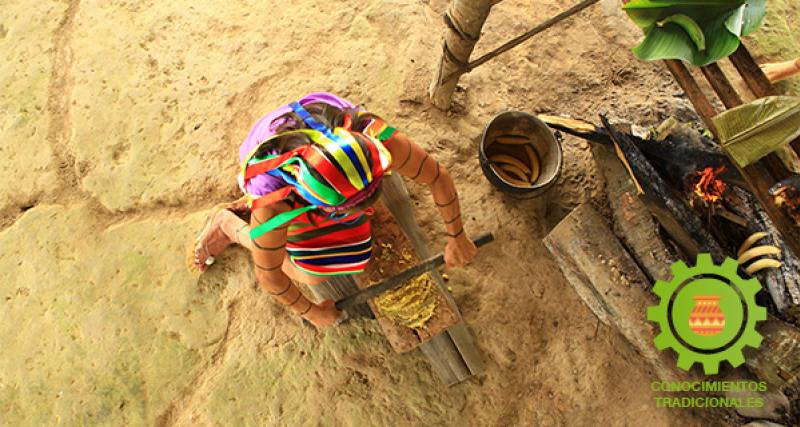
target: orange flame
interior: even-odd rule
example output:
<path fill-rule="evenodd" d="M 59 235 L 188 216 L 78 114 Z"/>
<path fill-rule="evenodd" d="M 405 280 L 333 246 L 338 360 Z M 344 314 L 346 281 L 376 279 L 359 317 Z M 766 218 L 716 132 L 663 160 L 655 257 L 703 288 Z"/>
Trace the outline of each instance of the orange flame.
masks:
<path fill-rule="evenodd" d="M 703 170 L 696 173 L 696 180 L 693 187 L 694 193 L 707 203 L 712 204 L 719 202 L 722 198 L 726 188 L 726 185 L 724 181 L 718 178 L 718 176 L 726 171 L 726 169 L 723 165 L 718 168 L 707 167 Z"/>

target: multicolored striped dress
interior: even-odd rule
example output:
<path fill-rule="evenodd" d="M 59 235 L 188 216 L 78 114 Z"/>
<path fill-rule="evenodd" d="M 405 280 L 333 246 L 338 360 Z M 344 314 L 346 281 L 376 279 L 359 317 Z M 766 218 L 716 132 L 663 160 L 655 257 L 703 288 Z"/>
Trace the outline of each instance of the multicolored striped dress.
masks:
<path fill-rule="evenodd" d="M 363 212 L 339 218 L 331 218 L 317 211 L 306 212 L 296 218 L 289 224 L 286 248 L 290 259 L 297 268 L 307 273 L 318 276 L 356 274 L 363 272 L 370 259 L 372 244 L 370 222 L 369 216 L 373 213 L 371 208 Z M 291 110 L 286 105 L 268 114 L 257 123 L 240 149 L 240 160 L 245 161 L 247 156 L 258 144 L 274 135 L 276 126 L 272 123 L 276 118 Z M 285 184 L 266 174 L 262 174 L 249 181 L 245 187 L 240 181 L 245 194 L 259 196 L 270 193 Z M 372 119 L 363 129 L 352 129 L 371 136 L 387 145 L 395 133 L 395 129 L 379 119 Z M 328 93 L 314 93 L 300 99 L 299 104 L 324 102 L 338 108 L 356 108 L 353 103 Z M 292 209 L 302 207 L 297 201 L 291 201 Z"/>
<path fill-rule="evenodd" d="M 332 219 L 310 212 L 305 213 L 289 224 L 286 248 L 292 262 L 301 270 L 314 275 L 356 274 L 364 271 L 370 259 L 372 245 L 370 219 L 372 212 L 371 208 L 364 212 L 339 219 Z"/>

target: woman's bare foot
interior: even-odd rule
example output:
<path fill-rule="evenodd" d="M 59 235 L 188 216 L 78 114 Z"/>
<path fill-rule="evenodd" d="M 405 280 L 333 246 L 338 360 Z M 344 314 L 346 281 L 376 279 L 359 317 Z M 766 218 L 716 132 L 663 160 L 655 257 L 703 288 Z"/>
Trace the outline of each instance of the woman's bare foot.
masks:
<path fill-rule="evenodd" d="M 200 272 L 204 272 L 214 262 L 214 258 L 224 251 L 230 244 L 234 242 L 233 238 L 225 233 L 226 223 L 233 221 L 241 221 L 233 212 L 227 209 L 220 209 L 211 220 L 210 224 L 198 238 L 198 243 L 194 252 L 194 265 Z"/>

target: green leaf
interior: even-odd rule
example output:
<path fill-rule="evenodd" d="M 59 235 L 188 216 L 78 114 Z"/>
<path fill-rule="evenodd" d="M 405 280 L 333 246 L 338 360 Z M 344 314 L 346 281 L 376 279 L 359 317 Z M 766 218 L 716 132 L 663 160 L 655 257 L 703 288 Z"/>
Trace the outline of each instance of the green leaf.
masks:
<path fill-rule="evenodd" d="M 741 36 L 744 23 L 744 11 L 746 7 L 743 3 L 743 5 L 736 9 L 725 22 L 725 26 L 730 32 L 738 37 Z"/>
<path fill-rule="evenodd" d="M 655 25 L 657 21 L 671 15 L 678 13 L 689 15 L 697 22 L 701 22 L 718 15 L 734 9 L 744 3 L 745 0 L 715 0 L 697 1 L 685 0 L 681 1 L 675 0 L 633 0 L 623 6 L 623 8 L 631 20 L 638 26 L 643 29 L 647 29 Z"/>
<path fill-rule="evenodd" d="M 654 27 L 639 45 L 633 48 L 633 52 L 639 60 L 650 61 L 665 59 L 678 59 L 693 63 L 695 62 L 696 48 L 686 32 L 676 26 Z"/>
<path fill-rule="evenodd" d="M 736 13 L 735 11 L 725 15 L 721 16 L 707 24 L 705 31 L 707 38 L 707 50 L 692 64 L 698 66 L 704 66 L 710 64 L 728 56 L 737 50 L 740 44 L 740 37 L 734 34 L 726 27 L 726 23 L 730 15 Z"/>
<path fill-rule="evenodd" d="M 775 96 L 762 98 L 726 111 L 716 116 L 712 119 L 723 149 L 741 166 L 745 167 L 757 161 L 775 150 L 800 136 L 800 98 L 794 97 Z"/>
<path fill-rule="evenodd" d="M 734 7 L 744 2 L 744 0 L 632 0 L 623 6 L 624 10 L 632 9 L 655 8 L 661 8 L 675 6 L 683 7 L 686 6 L 714 6 L 721 5 Z"/>
<path fill-rule="evenodd" d="M 670 23 L 676 24 L 683 28 L 695 45 L 700 51 L 706 50 L 705 37 L 701 28 L 692 18 L 684 14 L 674 14 L 656 23 L 660 28 Z"/>
<path fill-rule="evenodd" d="M 707 65 L 730 55 L 740 46 L 740 36 L 746 35 L 758 28 L 764 18 L 766 0 L 632 0 L 624 6 L 626 13 L 645 33 L 645 39 L 633 50 L 635 55 L 642 60 L 677 59 L 689 62 L 697 66 Z"/>
<path fill-rule="evenodd" d="M 766 0 L 748 0 L 745 5 L 744 15 L 741 36 L 747 36 L 759 28 L 762 23 L 766 13 Z"/>

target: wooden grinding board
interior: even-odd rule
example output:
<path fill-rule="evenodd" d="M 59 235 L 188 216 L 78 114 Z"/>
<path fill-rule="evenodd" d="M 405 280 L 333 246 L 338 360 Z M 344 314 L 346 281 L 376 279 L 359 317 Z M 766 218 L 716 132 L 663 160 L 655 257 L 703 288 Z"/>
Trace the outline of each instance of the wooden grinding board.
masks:
<path fill-rule="evenodd" d="M 357 277 L 360 287 L 368 287 L 405 270 L 417 264 L 422 261 L 413 248 L 409 240 L 383 203 L 379 202 L 374 205 L 375 211 L 371 221 L 372 225 L 373 249 L 372 258 L 365 273 Z M 417 329 L 412 329 L 396 323 L 385 316 L 377 309 L 371 300 L 369 304 L 377 319 L 387 339 L 396 352 L 401 353 L 407 352 L 419 346 L 458 322 L 458 316 L 450 305 L 440 289 L 434 285 L 432 289 L 438 299 L 436 309 L 432 317 L 428 321 L 425 328 Z M 391 243 L 391 249 L 384 248 L 382 244 Z M 402 254 L 410 255 L 409 259 L 403 259 Z M 389 251 L 388 257 L 385 251 Z"/>

